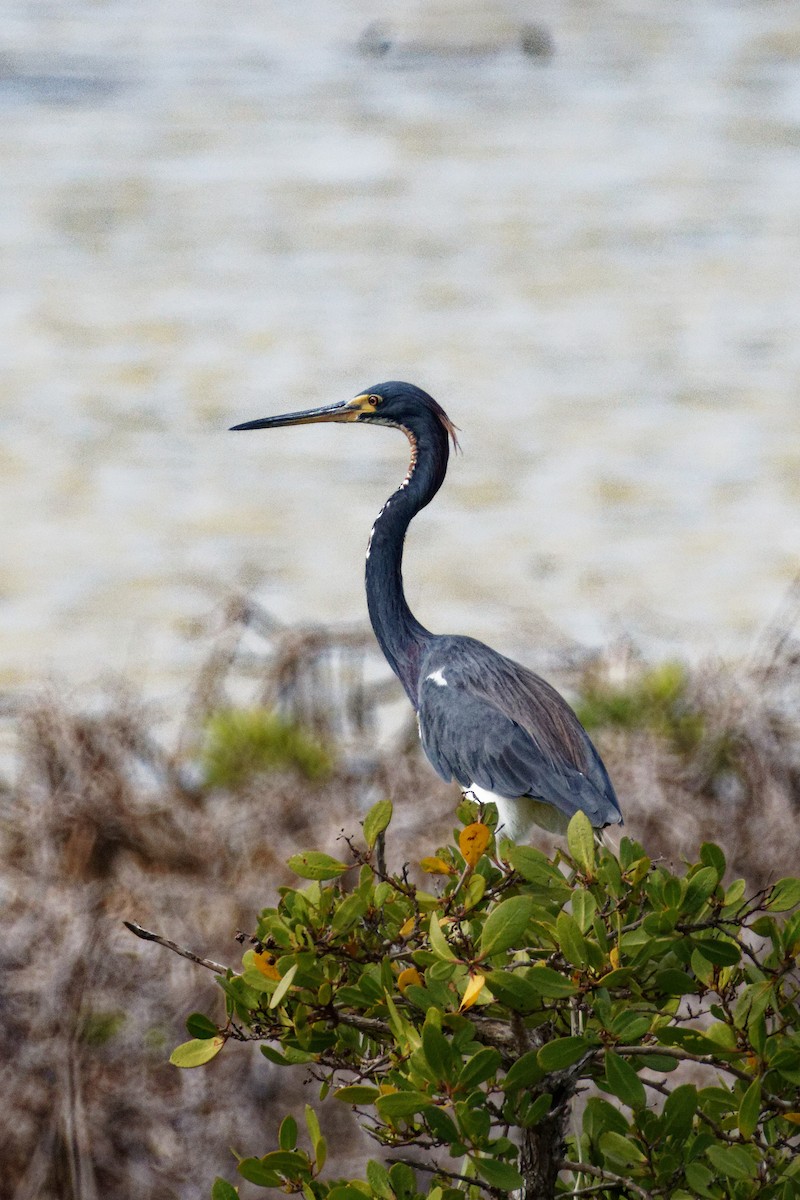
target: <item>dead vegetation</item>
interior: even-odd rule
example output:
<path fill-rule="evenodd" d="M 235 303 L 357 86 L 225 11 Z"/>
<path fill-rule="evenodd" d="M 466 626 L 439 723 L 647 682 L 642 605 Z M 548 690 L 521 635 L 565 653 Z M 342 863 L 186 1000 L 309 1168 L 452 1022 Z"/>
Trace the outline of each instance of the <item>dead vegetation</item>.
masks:
<path fill-rule="evenodd" d="M 336 853 L 338 831 L 353 832 L 363 811 L 385 794 L 396 802 L 389 856 L 416 861 L 448 835 L 458 793 L 438 781 L 418 752 L 413 721 L 366 631 L 283 630 L 247 598 L 236 597 L 216 619 L 212 650 L 177 730 L 121 691 L 107 697 L 99 713 L 46 693 L 20 707 L 9 701 L 2 710 L 17 732 L 16 778 L 0 789 L 2 940 L 0 944 L 0 1072 L 4 1101 L 0 1121 L 0 1196 L 9 1200 L 141 1200 L 203 1197 L 217 1173 L 230 1171 L 229 1147 L 260 1145 L 276 1098 L 282 1112 L 303 1099 L 303 1082 L 266 1063 L 255 1048 L 238 1047 L 204 1071 L 177 1071 L 166 1063 L 170 1048 L 184 1039 L 183 1017 L 203 994 L 208 1015 L 221 1016 L 221 998 L 212 977 L 157 946 L 136 941 L 121 923 L 133 919 L 225 964 L 239 962 L 237 935 L 289 876 L 283 863 L 296 850 L 313 847 Z M 800 646 L 792 632 L 795 613 L 788 611 L 751 662 L 738 669 L 651 669 L 624 647 L 556 680 L 577 698 L 616 783 L 629 831 L 655 855 L 677 862 L 706 839 L 723 845 L 732 871 L 755 887 L 797 870 L 800 797 Z M 202 762 L 209 718 L 231 709 L 264 710 L 325 745 L 331 765 L 312 779 L 290 755 L 268 773 L 245 774 L 235 787 L 208 787 Z M 333 1169 L 355 1169 L 362 1157 L 358 1133 L 341 1105 L 327 1105 L 327 1133 L 339 1152 Z"/>

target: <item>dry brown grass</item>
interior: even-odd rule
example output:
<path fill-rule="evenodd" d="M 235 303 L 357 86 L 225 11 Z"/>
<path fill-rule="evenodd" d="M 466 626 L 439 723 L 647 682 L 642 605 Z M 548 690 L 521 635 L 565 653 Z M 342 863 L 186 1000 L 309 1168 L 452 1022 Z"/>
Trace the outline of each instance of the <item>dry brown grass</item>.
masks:
<path fill-rule="evenodd" d="M 280 629 L 246 599 L 229 603 L 183 724 L 164 747 L 154 717 L 122 693 L 108 696 L 101 715 L 90 715 L 48 693 L 9 717 L 18 730 L 18 776 L 0 792 L 2 940 L 0 944 L 1 1196 L 10 1200 L 141 1200 L 203 1197 L 217 1173 L 233 1174 L 229 1146 L 251 1152 L 270 1143 L 278 1115 L 304 1098 L 303 1079 L 266 1063 L 255 1047 L 232 1046 L 204 1071 L 178 1071 L 166 1062 L 170 1047 L 186 1038 L 182 1019 L 194 1008 L 221 1018 L 221 996 L 211 976 L 159 947 L 135 940 L 121 922 L 135 919 L 212 958 L 235 966 L 241 952 L 235 938 L 288 877 L 284 862 L 292 852 L 313 846 L 337 853 L 338 831 L 357 832 L 359 816 L 383 794 L 396 800 L 389 859 L 416 861 L 448 836 L 458 792 L 438 782 L 418 752 L 412 722 L 395 721 L 395 733 L 378 753 L 383 703 L 396 701 L 398 689 L 380 672 L 369 634 Z M 619 792 L 629 833 L 670 861 L 692 854 L 703 839 L 723 845 L 734 873 L 757 885 L 797 870 L 800 739 L 797 715 L 798 646 L 787 632 L 776 630 L 754 662 L 738 671 L 705 669 L 688 675 L 684 702 L 703 714 L 701 734 L 689 754 L 653 727 L 599 728 L 596 736 Z M 289 771 L 258 778 L 234 793 L 205 789 L 195 766 L 207 714 L 234 703 L 275 706 L 337 749 L 337 765 L 329 779 L 315 785 Z M 363 1156 L 361 1136 L 342 1107 L 329 1102 L 323 1117 L 339 1170 L 355 1169 Z M 594 684 L 620 672 L 605 660 L 590 665 Z M 631 659 L 622 674 L 627 687 L 647 668 Z"/>

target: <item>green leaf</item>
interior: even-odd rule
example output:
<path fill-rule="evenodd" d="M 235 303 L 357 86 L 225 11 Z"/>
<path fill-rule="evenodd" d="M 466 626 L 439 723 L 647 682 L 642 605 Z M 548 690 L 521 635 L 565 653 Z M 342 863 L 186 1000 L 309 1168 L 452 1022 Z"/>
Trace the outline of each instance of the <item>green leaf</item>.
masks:
<path fill-rule="evenodd" d="M 486 889 L 487 883 L 486 877 L 478 873 L 473 873 L 470 877 L 467 883 L 463 902 L 465 911 L 468 911 L 476 906 L 482 898 Z"/>
<path fill-rule="evenodd" d="M 718 873 L 712 865 L 702 868 L 693 875 L 688 882 L 682 906 L 683 911 L 690 914 L 698 911 L 714 892 L 718 883 Z"/>
<path fill-rule="evenodd" d="M 212 1186 L 211 1195 L 211 1200 L 238 1200 L 239 1195 L 238 1190 L 232 1186 L 229 1182 L 217 1176 Z"/>
<path fill-rule="evenodd" d="M 715 1144 L 708 1147 L 705 1154 L 716 1170 L 731 1179 L 747 1179 L 755 1177 L 757 1169 L 756 1164 L 753 1159 L 744 1148 L 732 1145 L 721 1145 Z"/>
<path fill-rule="evenodd" d="M 398 1092 L 382 1095 L 375 1101 L 375 1105 L 381 1117 L 390 1120 L 409 1117 L 433 1105 L 434 1101 L 429 1095 L 416 1091 L 398 1091 Z"/>
<path fill-rule="evenodd" d="M 721 938 L 706 938 L 692 937 L 692 944 L 701 956 L 713 965 L 720 966 L 731 966 L 739 963 L 741 956 L 741 948 L 735 943 L 729 940 Z"/>
<path fill-rule="evenodd" d="M 606 1081 L 611 1091 L 624 1103 L 634 1109 L 644 1107 L 646 1100 L 645 1088 L 633 1067 L 613 1051 L 607 1050 L 605 1056 Z"/>
<path fill-rule="evenodd" d="M 691 1084 L 685 1084 L 677 1087 L 666 1099 L 662 1114 L 662 1127 L 664 1136 L 674 1137 L 683 1140 L 688 1136 L 692 1129 L 694 1117 L 698 1103 L 697 1088 Z"/>
<path fill-rule="evenodd" d="M 471 1091 L 480 1084 L 496 1075 L 502 1064 L 501 1056 L 496 1049 L 489 1047 L 483 1047 L 464 1064 L 458 1077 L 458 1088 L 463 1092 Z"/>
<path fill-rule="evenodd" d="M 405 1200 L 409 1197 L 416 1195 L 416 1182 L 414 1172 L 403 1162 L 393 1164 L 389 1171 L 391 1185 L 397 1200 Z"/>
<path fill-rule="evenodd" d="M 373 1160 L 369 1160 L 366 1165 L 366 1179 L 376 1196 L 383 1200 L 394 1200 L 394 1195 L 388 1171 L 383 1165 Z"/>
<path fill-rule="evenodd" d="M 516 1098 L 515 1110 L 516 1114 L 516 1122 L 520 1128 L 527 1129 L 532 1128 L 542 1120 L 551 1110 L 553 1098 L 551 1093 L 544 1092 L 539 1094 L 534 1098 L 529 1094 L 524 1094 Z"/>
<path fill-rule="evenodd" d="M 372 1105 L 382 1093 L 378 1088 L 365 1085 L 351 1085 L 339 1088 L 333 1093 L 335 1098 L 351 1105 Z"/>
<path fill-rule="evenodd" d="M 237 1166 L 238 1173 L 246 1180 L 258 1186 L 269 1188 L 281 1187 L 284 1181 L 276 1172 L 266 1169 L 259 1158 L 249 1157 L 240 1161 Z"/>
<path fill-rule="evenodd" d="M 585 874 L 589 875 L 593 874 L 595 863 L 595 855 L 594 834 L 588 816 L 580 810 L 571 818 L 567 831 L 567 840 L 570 853 L 575 863 Z"/>
<path fill-rule="evenodd" d="M 739 878 L 731 883 L 727 889 L 724 896 L 724 902 L 725 906 L 732 906 L 738 904 L 742 899 L 746 890 L 746 882 L 744 878 Z"/>
<path fill-rule="evenodd" d="M 455 1056 L 449 1041 L 435 1025 L 426 1020 L 422 1030 L 422 1047 L 425 1057 L 437 1080 L 448 1082 L 452 1080 L 455 1064 Z"/>
<path fill-rule="evenodd" d="M 448 1145 L 461 1144 L 461 1139 L 458 1129 L 453 1121 L 442 1108 L 434 1106 L 425 1109 L 424 1118 L 427 1126 L 438 1140 Z"/>
<path fill-rule="evenodd" d="M 330 927 L 333 932 L 340 935 L 344 933 L 362 920 L 368 907 L 368 902 L 362 895 L 356 892 L 345 897 L 338 905 L 331 919 Z"/>
<path fill-rule="evenodd" d="M 645 1156 L 636 1144 L 629 1138 L 618 1132 L 611 1130 L 602 1134 L 599 1141 L 600 1147 L 604 1154 L 613 1162 L 627 1166 L 631 1166 L 645 1161 Z"/>
<path fill-rule="evenodd" d="M 800 903 L 800 879 L 789 877 L 778 880 L 773 886 L 766 901 L 766 907 L 779 912 L 788 910 Z"/>
<path fill-rule="evenodd" d="M 657 990 L 667 995 L 674 996 L 697 993 L 699 989 L 698 981 L 694 979 L 685 972 L 671 968 L 656 973 L 655 986 Z"/>
<path fill-rule="evenodd" d="M 575 966 L 581 967 L 587 965 L 587 946 L 576 920 L 563 910 L 557 917 L 556 930 L 560 948 L 566 959 Z"/>
<path fill-rule="evenodd" d="M 671 1026 L 663 1026 L 656 1030 L 658 1039 L 661 1044 L 671 1046 L 680 1046 L 694 1054 L 719 1054 L 722 1050 L 719 1044 L 713 1041 L 694 1028 L 688 1027 L 682 1028 Z M 652 1065 L 652 1056 L 648 1056 L 648 1067 Z"/>
<path fill-rule="evenodd" d="M 780 1050 L 776 1053 L 770 1054 L 770 1068 L 779 1071 L 783 1077 L 796 1085 L 800 1085 L 800 1058 L 796 1044 L 790 1048 Z"/>
<path fill-rule="evenodd" d="M 763 1015 L 768 1005 L 775 1003 L 775 998 L 772 980 L 763 980 L 759 983 L 746 986 L 740 994 L 734 1007 L 734 1021 L 737 1027 L 749 1026 Z"/>
<path fill-rule="evenodd" d="M 643 919 L 643 928 L 646 934 L 652 937 L 663 934 L 668 934 L 672 932 L 675 926 L 678 916 L 677 912 L 673 910 L 668 912 L 650 913 Z"/>
<path fill-rule="evenodd" d="M 573 995 L 578 991 L 572 981 L 551 968 L 544 965 L 532 967 L 525 975 L 525 981 L 530 984 L 543 996 L 549 998 L 561 998 Z"/>
<path fill-rule="evenodd" d="M 698 1162 L 688 1163 L 685 1169 L 685 1176 L 687 1184 L 702 1197 L 713 1197 L 717 1195 L 716 1191 L 711 1190 L 715 1177 L 711 1170 L 703 1164 Z"/>
<path fill-rule="evenodd" d="M 524 1087 L 529 1087 L 539 1082 L 543 1077 L 544 1073 L 538 1061 L 538 1051 L 534 1049 L 527 1052 L 513 1064 L 507 1073 L 502 1085 L 505 1092 L 509 1092 Z"/>
<path fill-rule="evenodd" d="M 542 994 L 518 972 L 508 972 L 495 970 L 487 973 L 486 978 L 488 988 L 492 995 L 500 1003 L 516 1012 L 527 1014 L 541 1007 Z"/>
<path fill-rule="evenodd" d="M 533 902 L 529 897 L 517 896 L 501 902 L 489 915 L 483 928 L 479 942 L 481 957 L 486 958 L 519 944 L 530 919 L 533 908 Z"/>
<path fill-rule="evenodd" d="M 518 846 L 511 844 L 505 850 L 505 856 L 514 868 L 526 882 L 537 884 L 546 888 L 553 882 L 559 883 L 564 886 L 565 891 L 569 891 L 568 886 L 559 872 L 542 852 L 533 847 L 525 846 Z"/>
<path fill-rule="evenodd" d="M 665 879 L 663 887 L 663 904 L 666 909 L 676 909 L 680 907 L 681 898 L 683 891 L 680 880 L 674 876 L 670 876 Z"/>
<path fill-rule="evenodd" d="M 738 1124 L 740 1132 L 743 1138 L 747 1139 L 751 1138 L 757 1126 L 761 1108 L 761 1079 L 755 1078 L 743 1096 L 738 1113 Z"/>
<path fill-rule="evenodd" d="M 219 1036 L 219 1030 L 215 1023 L 202 1013 L 194 1012 L 186 1019 L 186 1028 L 190 1035 L 195 1039 L 205 1040 Z"/>
<path fill-rule="evenodd" d="M 320 1172 L 324 1167 L 327 1160 L 327 1140 L 324 1136 L 320 1136 L 314 1145 L 314 1152 L 315 1168 L 316 1172 Z"/>
<path fill-rule="evenodd" d="M 283 1150 L 291 1151 L 296 1147 L 298 1131 L 297 1122 L 291 1115 L 287 1115 L 280 1124 L 278 1139 L 280 1148 Z"/>
<path fill-rule="evenodd" d="M 316 851 L 307 851 L 291 856 L 286 863 L 291 870 L 302 878 L 312 880 L 329 880 L 337 877 L 351 869 L 352 864 L 344 864 L 324 853 Z"/>
<path fill-rule="evenodd" d="M 363 825 L 364 838 L 369 849 L 373 848 L 378 837 L 388 826 L 392 818 L 393 808 L 391 800 L 383 799 L 371 807 L 364 820 Z"/>
<path fill-rule="evenodd" d="M 540 1048 L 538 1052 L 538 1062 L 541 1068 L 546 1072 L 561 1070 L 571 1065 L 583 1056 L 595 1044 L 584 1037 L 578 1036 L 568 1036 L 550 1041 Z"/>
<path fill-rule="evenodd" d="M 596 981 L 596 986 L 611 989 L 627 985 L 635 974 L 632 968 L 626 967 L 613 969 Z"/>
<path fill-rule="evenodd" d="M 573 891 L 571 906 L 572 914 L 582 933 L 586 933 L 591 925 L 597 909 L 597 903 L 592 893 L 586 889 L 578 888 Z"/>
<path fill-rule="evenodd" d="M 295 975 L 298 969 L 298 963 L 294 963 L 288 970 L 279 983 L 270 997 L 269 1002 L 269 1010 L 277 1008 L 283 1000 L 292 984 Z"/>
<path fill-rule="evenodd" d="M 222 1048 L 226 1040 L 223 1036 L 219 1035 L 213 1038 L 195 1039 L 184 1043 L 175 1048 L 170 1056 L 169 1060 L 172 1065 L 182 1068 L 194 1068 L 204 1065 L 216 1056 Z"/>
<path fill-rule="evenodd" d="M 448 943 L 439 921 L 438 913 L 434 910 L 431 914 L 429 925 L 429 941 L 431 952 L 439 959 L 443 961 L 456 961 L 456 955 Z"/>
<path fill-rule="evenodd" d="M 491 1187 L 500 1189 L 508 1192 L 514 1191 L 522 1187 L 524 1183 L 522 1176 L 512 1164 L 493 1158 L 469 1157 L 479 1174 Z"/>
<path fill-rule="evenodd" d="M 259 1049 L 263 1056 L 276 1065 L 287 1066 L 304 1064 L 315 1061 L 317 1057 L 315 1054 L 293 1046 L 286 1046 L 284 1055 L 271 1046 L 262 1044 Z"/>
<path fill-rule="evenodd" d="M 310 1174 L 310 1165 L 306 1153 L 281 1149 L 277 1151 L 270 1152 L 261 1158 L 261 1164 L 266 1170 L 278 1173 L 287 1178 L 297 1178 Z"/>
<path fill-rule="evenodd" d="M 588 1099 L 584 1110 L 583 1125 L 584 1131 L 591 1141 L 597 1142 L 602 1134 L 610 1129 L 622 1134 L 627 1134 L 629 1130 L 629 1124 L 623 1113 L 619 1109 L 603 1098 L 594 1096 Z"/>
<path fill-rule="evenodd" d="M 719 879 L 723 878 L 726 868 L 726 860 L 723 851 L 716 845 L 712 843 L 703 843 L 700 850 L 700 856 L 701 862 L 705 865 L 713 867 L 716 871 Z"/>
<path fill-rule="evenodd" d="M 609 1031 L 619 1040 L 629 1044 L 638 1042 L 649 1030 L 652 1023 L 652 1017 L 643 1015 L 633 1009 L 622 1009 L 608 1024 Z"/>
<path fill-rule="evenodd" d="M 314 1109 L 307 1103 L 304 1108 L 304 1114 L 310 1140 L 316 1155 L 316 1148 L 321 1139 L 321 1132 L 318 1118 Z"/>

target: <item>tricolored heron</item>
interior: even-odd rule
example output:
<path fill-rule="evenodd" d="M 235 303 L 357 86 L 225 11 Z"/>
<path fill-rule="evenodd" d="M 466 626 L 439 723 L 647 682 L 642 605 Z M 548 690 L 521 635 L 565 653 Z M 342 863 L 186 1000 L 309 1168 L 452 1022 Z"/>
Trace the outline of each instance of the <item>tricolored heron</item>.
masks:
<path fill-rule="evenodd" d="M 401 572 L 404 537 L 412 518 L 434 498 L 446 475 L 450 440 L 457 446 L 455 427 L 438 403 L 423 390 L 406 382 L 382 383 L 346 402 L 247 422 L 232 428 L 244 430 L 323 422 L 372 423 L 401 429 L 411 443 L 411 461 L 405 479 L 384 505 L 372 529 L 367 550 L 366 589 L 369 614 L 376 638 L 416 711 L 423 748 L 434 769 L 445 780 L 455 779 L 464 791 L 481 802 L 494 801 L 505 833 L 516 841 L 529 835 L 532 823 L 560 833 L 577 810 L 584 810 L 595 829 L 623 821 L 615 793 L 599 754 L 569 705 L 543 678 L 473 638 L 430 633 L 412 614 L 405 599 Z"/>

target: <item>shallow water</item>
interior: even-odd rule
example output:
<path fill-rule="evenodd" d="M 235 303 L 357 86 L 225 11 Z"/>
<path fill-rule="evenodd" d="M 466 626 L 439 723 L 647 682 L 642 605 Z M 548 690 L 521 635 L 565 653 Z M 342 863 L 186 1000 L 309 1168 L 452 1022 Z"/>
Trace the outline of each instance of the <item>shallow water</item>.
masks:
<path fill-rule="evenodd" d="M 535 14 L 553 36 L 553 57 L 532 60 L 518 46 L 527 4 L 431 3 L 408 9 L 379 58 L 358 51 L 374 2 L 229 5 L 217 0 L 5 3 L 0 79 L 0 268 L 2 275 L 0 685 L 56 674 L 78 682 L 121 668 L 153 692 L 180 688 L 204 650 L 184 634 L 231 582 L 251 585 L 280 618 L 337 622 L 365 618 L 361 562 L 372 517 L 405 470 L 406 442 L 386 431 L 331 426 L 246 435 L 225 432 L 232 422 L 345 397 L 385 378 L 409 378 L 433 392 L 461 428 L 463 449 L 440 496 L 413 528 L 405 574 L 412 603 L 432 629 L 472 632 L 517 655 L 560 634 L 594 645 L 627 633 L 653 654 L 742 654 L 779 604 L 800 560 L 800 10 L 795 5 L 719 2 L 542 3 Z"/>

